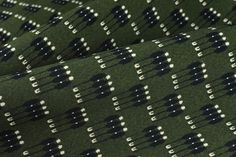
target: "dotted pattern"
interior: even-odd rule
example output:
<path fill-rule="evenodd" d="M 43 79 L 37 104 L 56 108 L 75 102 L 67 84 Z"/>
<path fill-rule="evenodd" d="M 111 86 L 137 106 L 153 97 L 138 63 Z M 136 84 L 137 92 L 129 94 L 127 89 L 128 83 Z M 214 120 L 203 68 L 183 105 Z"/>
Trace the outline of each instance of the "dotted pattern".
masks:
<path fill-rule="evenodd" d="M 140 7 L 145 8 L 144 17 L 148 22 L 144 24 L 140 23 L 138 17 L 134 19 L 133 9 L 141 11 L 139 6 L 131 8 L 133 4 L 120 0 L 112 2 L 105 1 L 111 10 L 102 11 L 102 6 L 96 6 L 98 0 L 81 5 L 64 15 L 62 20 L 55 19 L 50 25 L 40 26 L 12 41 L 2 45 L 0 52 L 2 61 L 0 64 L 7 75 L 0 77 L 0 148 L 1 156 L 6 157 L 24 156 L 29 157 L 53 157 L 57 156 L 80 157 L 152 157 L 156 156 L 167 157 L 199 157 L 214 156 L 234 157 L 236 153 L 235 102 L 236 81 L 234 52 L 236 47 L 234 37 L 236 33 L 235 26 L 225 26 L 233 24 L 233 19 L 228 12 L 231 10 L 232 4 L 225 8 L 226 14 L 219 11 L 222 6 L 218 6 L 212 1 L 195 1 L 201 9 L 196 14 L 202 13 L 204 21 L 198 21 L 201 17 L 196 18 L 187 14 L 187 8 L 183 8 L 190 1 L 167 1 L 174 5 L 169 15 L 161 21 L 162 15 L 157 14 L 158 6 L 149 7 L 161 1 L 140 1 Z M 152 33 L 157 28 L 164 37 L 158 39 L 153 33 L 152 40 L 145 42 L 145 33 Z M 93 40 L 89 34 L 93 27 L 101 30 L 104 34 L 104 40 L 98 40 L 93 31 Z M 122 43 L 119 33 L 124 36 L 125 28 L 136 38 L 127 36 L 126 42 Z M 8 39 L 8 32 L 4 28 L 0 32 L 4 40 Z M 68 36 L 58 38 L 57 31 L 67 32 Z M 70 1 L 59 0 L 53 2 L 66 4 Z M 228 0 L 225 5 L 235 3 Z M 10 7 L 14 1 L 7 1 Z M 98 41 L 92 47 L 92 40 Z M 108 50 L 103 52 L 95 52 L 99 50 Z M 140 43 L 133 45 L 126 45 L 131 43 Z M 76 53 L 77 60 L 72 52 Z M 58 49 L 59 44 L 63 49 Z"/>

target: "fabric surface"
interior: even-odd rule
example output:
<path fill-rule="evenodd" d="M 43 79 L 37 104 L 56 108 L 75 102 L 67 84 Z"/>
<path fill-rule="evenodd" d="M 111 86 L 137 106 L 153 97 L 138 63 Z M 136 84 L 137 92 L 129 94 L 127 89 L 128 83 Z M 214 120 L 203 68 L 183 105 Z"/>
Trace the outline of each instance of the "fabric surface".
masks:
<path fill-rule="evenodd" d="M 236 30 L 234 24 L 235 2 L 230 0 L 138 0 L 90 0 L 85 1 L 65 0 L 20 0 L 16 1 L 1 0 L 0 5 L 1 10 L 0 17 L 0 37 L 1 43 L 0 52 L 1 56 L 0 70 L 0 157 L 57 157 L 61 156 L 70 157 L 205 157 L 236 157 L 236 110 L 235 103 L 236 79 L 235 68 Z M 20 15 L 25 16 L 25 20 L 19 20 Z M 32 24 L 31 19 L 36 25 Z"/>

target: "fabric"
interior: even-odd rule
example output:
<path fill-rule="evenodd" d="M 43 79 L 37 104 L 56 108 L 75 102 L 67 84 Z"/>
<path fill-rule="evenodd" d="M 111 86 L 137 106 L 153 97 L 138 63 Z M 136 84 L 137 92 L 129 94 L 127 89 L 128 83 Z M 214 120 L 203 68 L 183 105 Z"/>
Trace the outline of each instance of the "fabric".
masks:
<path fill-rule="evenodd" d="M 128 157 L 204 157 L 209 156 L 236 157 L 236 116 L 235 98 L 236 84 L 235 38 L 236 32 L 234 24 L 235 2 L 228 0 L 223 1 L 219 0 L 211 1 L 179 0 L 119 0 L 115 1 L 107 0 L 73 1 L 61 0 L 38 0 L 34 1 L 24 0 L 13 1 L 1 0 L 0 27 L 1 53 L 0 72 L 0 147 L 1 157 L 17 157 L 21 156 L 32 157 Z M 5 19 L 7 12 L 12 12 L 11 17 Z M 21 15 L 27 18 L 23 20 L 16 19 Z M 54 8 L 55 12 L 48 11 L 47 8 Z M 36 25 L 32 24 L 29 20 L 35 21 Z M 42 7 L 37 11 L 38 5 Z"/>

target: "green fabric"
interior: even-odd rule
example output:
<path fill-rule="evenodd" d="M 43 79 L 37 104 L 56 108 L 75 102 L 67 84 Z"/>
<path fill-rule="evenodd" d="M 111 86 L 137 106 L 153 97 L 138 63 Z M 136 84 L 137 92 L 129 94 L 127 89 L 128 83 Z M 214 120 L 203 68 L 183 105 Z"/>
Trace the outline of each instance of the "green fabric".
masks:
<path fill-rule="evenodd" d="M 108 0 L 91 0 L 83 5 L 93 8 L 98 14 L 98 19 L 93 25 L 85 27 L 80 33 L 72 34 L 65 26 L 65 22 L 78 8 L 71 6 L 63 10 L 63 21 L 55 26 L 51 26 L 45 31 L 38 35 L 31 32 L 26 33 L 15 40 L 7 43 L 16 49 L 13 54 L 8 60 L 0 62 L 1 71 L 0 84 L 0 147 L 1 157 L 17 157 L 21 156 L 34 157 L 54 157 L 58 156 L 73 157 L 194 157 L 220 156 L 225 157 L 236 157 L 236 115 L 235 99 L 236 83 L 236 76 L 235 72 L 236 62 L 234 57 L 236 44 L 235 40 L 236 32 L 235 25 L 226 22 L 226 18 L 233 20 L 234 1 L 203 1 L 210 3 L 204 7 L 199 1 L 189 0 L 182 0 L 179 5 L 175 5 L 175 1 L 157 0 L 150 3 L 146 1 L 122 0 L 115 2 Z M 172 11 L 177 8 L 182 8 L 190 20 L 187 25 L 174 31 L 167 37 L 159 27 L 160 23 L 137 36 L 132 29 L 131 23 L 138 20 L 144 9 L 150 6 L 155 6 L 163 23 L 176 26 L 169 16 Z M 131 19 L 127 25 L 121 27 L 112 35 L 106 35 L 99 23 L 110 14 L 112 8 L 120 5 L 125 5 L 131 15 Z M 32 59 L 39 53 L 29 44 L 38 37 L 47 37 L 56 48 L 52 55 L 45 58 L 39 57 Z M 79 57 L 72 55 L 72 50 L 67 45 L 76 38 L 84 38 L 90 48 L 89 52 Z M 219 22 L 211 25 L 198 16 L 203 8 L 212 8 L 221 14 Z M 22 53 L 29 60 L 33 59 L 29 69 L 25 70 L 26 66 L 21 63 L 18 58 Z M 100 47 L 106 39 L 114 39 L 117 45 L 109 47 Z M 33 2 L 61 8 L 50 3 L 38 0 Z M 202 27 L 196 31 L 189 25 L 193 22 Z M 19 13 L 21 9 L 14 7 L 9 9 Z M 11 23 L 7 21 L 0 24 L 2 28 L 5 22 L 7 26 L 11 27 Z M 19 29 L 19 25 L 12 25 L 12 31 Z M 59 53 L 63 53 L 63 59 L 56 59 Z M 46 26 L 47 20 L 39 18 Z M 136 41 L 143 39 L 142 43 Z"/>
<path fill-rule="evenodd" d="M 87 53 L 83 52 L 84 55 L 104 50 L 102 46 L 105 41 L 114 39 L 116 46 L 125 46 L 130 44 L 139 42 L 139 40 L 150 40 L 166 36 L 160 28 L 159 24 L 165 24 L 168 29 L 170 29 L 169 33 L 174 34 L 181 32 L 185 32 L 195 30 L 189 25 L 197 19 L 199 23 L 195 23 L 201 27 L 206 27 L 211 26 L 201 18 L 199 18 L 200 12 L 208 7 L 203 7 L 198 1 L 183 1 L 180 5 L 176 6 L 174 5 L 173 1 L 152 1 L 150 4 L 143 0 L 138 2 L 134 1 L 119 0 L 117 3 L 109 0 L 100 0 L 98 1 L 93 1 L 86 3 L 84 7 L 88 6 L 93 9 L 95 13 L 98 13 L 98 19 L 91 25 L 82 29 L 85 25 L 83 22 L 77 29 L 78 33 L 73 34 L 71 29 L 68 29 L 69 25 L 65 26 L 64 24 L 67 19 L 73 15 L 76 11 L 80 9 L 79 7 L 70 11 L 63 16 L 63 21 L 57 25 L 53 27 L 43 25 L 41 29 L 39 29 L 41 33 L 37 36 L 33 33 L 27 33 L 21 37 L 9 43 L 15 50 L 12 56 L 6 61 L 0 62 L 1 72 L 2 75 L 11 72 L 21 71 L 25 69 L 28 64 L 29 68 L 48 64 L 58 62 L 58 60 L 65 60 L 73 58 L 73 53 L 70 48 L 68 48 L 69 43 L 76 38 L 83 38 L 87 44 L 88 51 Z M 32 41 L 39 37 L 47 37 L 48 39 L 55 48 L 51 56 L 47 56 L 46 59 L 42 59 L 42 56 L 37 57 L 38 53 L 37 52 L 23 59 L 30 62 L 26 65 L 22 65 L 18 58 L 19 55 L 32 53 L 33 49 L 30 45 Z M 114 19 L 108 24 L 112 26 L 111 32 L 113 29 L 115 32 L 108 36 L 100 24 L 102 20 L 106 22 L 112 18 L 111 11 L 115 6 L 120 6 L 123 5 L 128 9 L 128 12 L 131 16 L 129 23 L 122 27 L 116 24 Z M 145 24 L 145 20 L 142 20 L 142 12 L 149 7 L 155 7 L 160 18 L 160 22 L 152 28 L 145 27 L 145 29 L 140 29 L 140 35 L 136 35 L 131 26 L 132 22 L 141 23 L 137 26 L 140 27 Z M 170 15 L 172 11 L 177 9 L 183 9 L 183 11 L 189 19 L 188 24 L 179 29 L 171 19 Z M 231 5 L 235 2 L 227 1 L 222 3 L 222 0 L 211 2 L 211 6 L 221 10 L 220 7 L 224 8 L 224 11 L 221 16 L 224 17 L 231 9 Z M 69 22 L 74 21 L 73 24 L 78 24 L 83 18 L 75 18 L 76 16 L 72 19 L 68 19 Z M 219 26 L 223 25 L 221 19 L 217 24 Z M 11 31 L 19 31 L 14 26 Z M 194 5 L 194 7 L 189 7 L 190 5 Z M 56 59 L 61 55 L 60 59 Z M 58 37 L 59 33 L 61 37 Z"/>

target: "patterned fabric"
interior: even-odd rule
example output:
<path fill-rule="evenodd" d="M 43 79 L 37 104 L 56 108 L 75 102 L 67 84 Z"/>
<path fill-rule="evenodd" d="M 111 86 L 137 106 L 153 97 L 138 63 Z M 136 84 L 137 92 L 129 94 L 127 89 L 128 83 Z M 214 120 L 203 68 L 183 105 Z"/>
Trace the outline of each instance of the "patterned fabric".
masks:
<path fill-rule="evenodd" d="M 236 98 L 235 48 L 236 49 L 235 2 L 230 0 L 101 0 L 0 0 L 0 125 L 0 157 L 97 157 L 217 157 L 236 157 L 236 152 Z"/>

